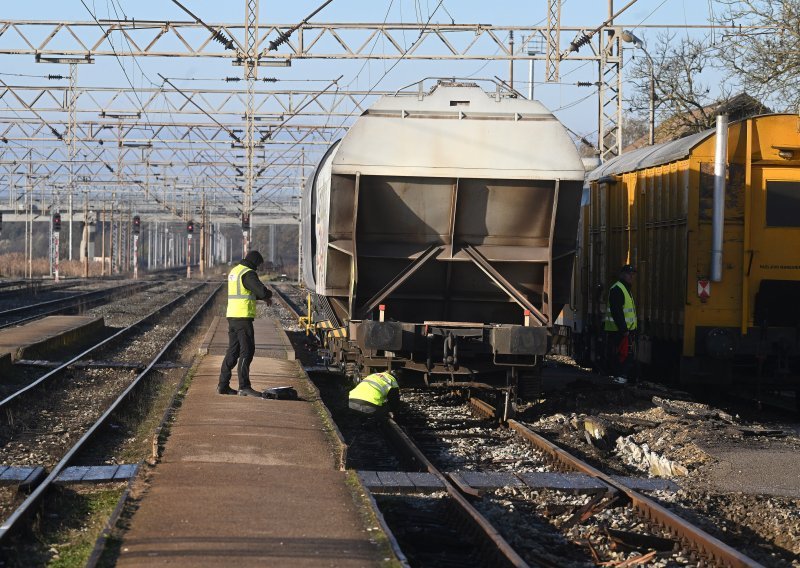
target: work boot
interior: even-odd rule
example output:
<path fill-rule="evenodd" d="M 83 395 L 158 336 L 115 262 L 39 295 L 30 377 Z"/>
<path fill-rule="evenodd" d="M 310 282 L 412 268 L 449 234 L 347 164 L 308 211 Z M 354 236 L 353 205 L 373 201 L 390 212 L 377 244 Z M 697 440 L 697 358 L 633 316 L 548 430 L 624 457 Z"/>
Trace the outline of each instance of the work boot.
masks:
<path fill-rule="evenodd" d="M 230 386 L 226 385 L 218 385 L 217 390 L 218 394 L 225 395 L 236 395 L 237 391 L 231 388 Z"/>
<path fill-rule="evenodd" d="M 239 396 L 250 396 L 262 398 L 262 393 L 259 392 L 250 387 L 243 387 L 245 388 L 240 388 L 238 392 Z"/>

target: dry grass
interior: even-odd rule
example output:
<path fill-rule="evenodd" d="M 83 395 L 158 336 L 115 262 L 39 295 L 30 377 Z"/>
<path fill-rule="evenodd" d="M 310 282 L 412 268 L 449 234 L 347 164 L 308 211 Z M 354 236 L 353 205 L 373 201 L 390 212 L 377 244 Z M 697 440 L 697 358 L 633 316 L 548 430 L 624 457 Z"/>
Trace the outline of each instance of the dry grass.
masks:
<path fill-rule="evenodd" d="M 9 253 L 0 255 L 0 277 L 28 277 L 28 263 L 24 253 Z M 59 274 L 63 277 L 84 277 L 84 265 L 80 260 L 64 261 L 59 262 Z M 48 259 L 39 257 L 32 260 L 31 267 L 32 278 L 49 277 L 50 273 Z M 101 276 L 101 262 L 89 262 L 89 277 Z M 108 261 L 105 268 L 108 275 Z"/>

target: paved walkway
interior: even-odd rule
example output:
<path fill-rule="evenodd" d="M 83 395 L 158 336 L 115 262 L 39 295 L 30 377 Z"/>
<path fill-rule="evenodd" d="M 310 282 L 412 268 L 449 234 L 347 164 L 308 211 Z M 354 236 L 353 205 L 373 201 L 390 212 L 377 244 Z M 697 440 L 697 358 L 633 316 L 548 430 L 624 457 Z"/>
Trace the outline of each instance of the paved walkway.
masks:
<path fill-rule="evenodd" d="M 345 480 L 345 473 L 338 470 L 319 415 L 310 402 L 265 400 L 251 397 L 217 395 L 215 390 L 222 355 L 206 355 L 200 365 L 174 423 L 161 461 L 155 468 L 146 491 L 123 539 L 118 566 L 288 566 L 376 566 L 380 559 L 360 519 Z M 284 352 L 282 359 L 256 356 L 251 367 L 251 382 L 256 390 L 292 384 L 301 394 L 302 370 L 297 362 L 288 360 Z M 257 342 L 273 344 L 279 331 L 273 320 L 259 319 L 255 321 Z M 219 328 L 227 328 L 223 317 L 218 321 Z M 212 340 L 209 353 L 216 349 Z M 220 335 L 218 330 L 208 338 Z"/>

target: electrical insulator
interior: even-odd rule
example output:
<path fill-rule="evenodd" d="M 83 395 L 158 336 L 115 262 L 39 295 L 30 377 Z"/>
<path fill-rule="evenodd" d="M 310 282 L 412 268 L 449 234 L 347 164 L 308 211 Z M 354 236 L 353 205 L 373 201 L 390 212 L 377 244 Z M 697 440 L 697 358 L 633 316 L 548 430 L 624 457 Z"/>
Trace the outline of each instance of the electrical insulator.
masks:
<path fill-rule="evenodd" d="M 194 225 L 193 221 L 189 221 L 187 224 L 187 229 L 186 227 L 187 233 L 189 235 L 193 234 L 194 230 Z"/>
<path fill-rule="evenodd" d="M 140 219 L 141 218 L 137 215 L 133 217 L 133 234 L 135 235 L 139 235 L 141 227 Z"/>
<path fill-rule="evenodd" d="M 60 232 L 61 228 L 61 217 L 60 213 L 54 213 L 53 216 L 52 220 L 53 226 L 53 231 L 56 232 Z"/>
<path fill-rule="evenodd" d="M 242 217 L 242 231 L 246 231 L 250 229 L 250 216 L 247 214 L 243 214 Z"/>

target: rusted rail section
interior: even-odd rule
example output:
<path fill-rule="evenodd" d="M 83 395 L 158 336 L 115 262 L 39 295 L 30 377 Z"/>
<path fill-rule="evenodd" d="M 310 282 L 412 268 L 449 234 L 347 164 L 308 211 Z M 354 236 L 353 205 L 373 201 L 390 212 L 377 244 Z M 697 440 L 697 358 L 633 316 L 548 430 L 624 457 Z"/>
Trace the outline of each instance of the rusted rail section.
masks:
<path fill-rule="evenodd" d="M 648 520 L 664 528 L 691 548 L 710 560 L 717 566 L 737 567 L 758 567 L 762 565 L 744 555 L 668 510 L 654 501 L 616 481 L 607 475 L 565 451 L 515 420 L 509 420 L 507 425 L 540 450 L 547 454 L 553 462 L 570 469 L 585 473 L 602 481 L 626 496 L 637 513 Z"/>
<path fill-rule="evenodd" d="M 662 527 L 689 548 L 706 558 L 716 566 L 722 566 L 734 568 L 749 567 L 763 567 L 758 562 L 744 555 L 702 530 L 674 514 L 654 501 L 631 489 L 559 447 L 515 420 L 509 419 L 507 425 L 539 450 L 546 454 L 554 465 L 560 470 L 577 471 L 591 476 L 601 481 L 625 496 L 635 511 L 643 518 Z M 497 413 L 492 406 L 480 399 L 472 398 L 469 401 L 475 412 L 483 416 L 493 416 Z"/>
<path fill-rule="evenodd" d="M 483 539 L 484 543 L 495 550 L 495 566 L 504 566 L 523 567 L 529 565 L 516 552 L 491 523 L 478 511 L 469 502 L 451 482 L 449 478 L 442 473 L 426 458 L 422 452 L 397 424 L 394 420 L 389 419 L 387 429 L 389 436 L 398 447 L 409 453 L 420 467 L 435 475 L 443 484 L 452 503 L 457 506 L 464 520 L 472 530 L 473 534 Z"/>

